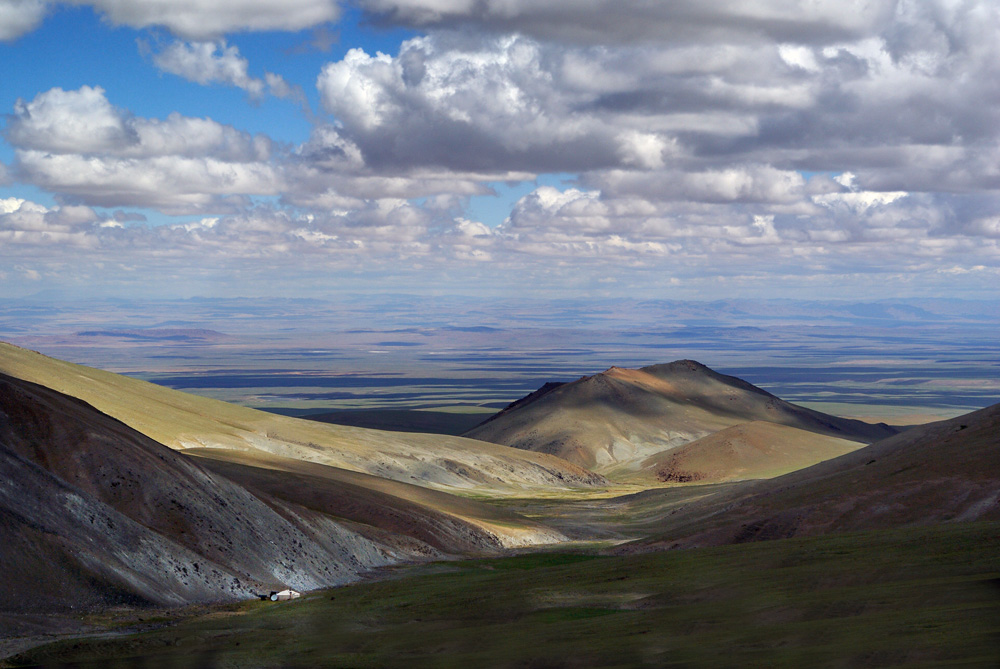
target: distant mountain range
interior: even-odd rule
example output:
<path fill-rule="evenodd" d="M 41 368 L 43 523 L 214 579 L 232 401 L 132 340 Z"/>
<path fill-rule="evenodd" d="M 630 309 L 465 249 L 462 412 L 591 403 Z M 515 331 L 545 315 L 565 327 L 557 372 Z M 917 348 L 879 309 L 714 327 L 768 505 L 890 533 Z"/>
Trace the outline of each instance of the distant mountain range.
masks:
<path fill-rule="evenodd" d="M 152 328 L 148 329 L 121 329 L 89 330 L 77 332 L 75 336 L 84 338 L 119 339 L 137 341 L 162 342 L 195 342 L 200 343 L 215 342 L 228 339 L 229 335 L 214 330 L 198 328 Z"/>

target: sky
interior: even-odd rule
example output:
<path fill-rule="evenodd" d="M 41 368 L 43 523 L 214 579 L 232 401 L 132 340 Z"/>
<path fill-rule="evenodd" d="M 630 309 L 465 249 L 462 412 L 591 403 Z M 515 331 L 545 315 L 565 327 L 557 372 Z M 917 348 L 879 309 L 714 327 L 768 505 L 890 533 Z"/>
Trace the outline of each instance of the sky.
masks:
<path fill-rule="evenodd" d="M 909 297 L 996 298 L 1000 284 L 1000 4 L 992 0 L 452 0 L 71 0 L 0 0 L 0 297 L 323 296 L 390 292 L 473 296 L 866 299 Z"/>

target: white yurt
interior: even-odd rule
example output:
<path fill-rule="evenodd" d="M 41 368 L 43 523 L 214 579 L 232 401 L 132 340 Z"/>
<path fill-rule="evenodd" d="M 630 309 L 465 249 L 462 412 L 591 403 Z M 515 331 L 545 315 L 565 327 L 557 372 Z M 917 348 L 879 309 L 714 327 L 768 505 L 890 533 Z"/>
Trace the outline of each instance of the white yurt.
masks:
<path fill-rule="evenodd" d="M 301 593 L 290 589 L 280 591 L 271 593 L 269 599 L 272 601 L 285 601 L 297 598 L 301 596 Z"/>

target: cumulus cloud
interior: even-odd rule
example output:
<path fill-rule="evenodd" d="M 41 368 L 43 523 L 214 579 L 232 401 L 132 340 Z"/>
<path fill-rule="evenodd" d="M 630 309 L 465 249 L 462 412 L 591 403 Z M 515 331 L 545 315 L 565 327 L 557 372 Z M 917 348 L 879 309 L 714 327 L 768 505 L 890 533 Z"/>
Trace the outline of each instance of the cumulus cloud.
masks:
<path fill-rule="evenodd" d="M 248 73 L 249 62 L 240 55 L 237 47 L 226 45 L 225 41 L 218 42 L 174 42 L 165 49 L 153 56 L 153 62 L 159 69 L 201 84 L 219 83 L 243 89 L 253 97 L 258 98 L 263 95 L 266 84 L 262 79 L 250 77 Z"/>
<path fill-rule="evenodd" d="M 780 170 L 768 165 L 736 165 L 725 168 L 701 171 L 659 170 L 655 171 L 609 170 L 587 175 L 584 182 L 614 197 L 638 197 L 652 202 L 671 201 L 734 203 L 768 203 L 778 205 L 802 202 L 806 191 L 806 182 L 801 173 L 793 170 Z"/>
<path fill-rule="evenodd" d="M 7 41 L 15 39 L 35 29 L 42 21 L 46 12 L 46 4 L 40 0 L 0 0 L 0 41 Z"/>
<path fill-rule="evenodd" d="M 286 0 L 280 3 L 264 2 L 257 0 L 216 0 L 210 3 L 199 0 L 69 0 L 74 4 L 90 6 L 101 12 L 111 23 L 138 28 L 161 26 L 186 39 L 199 40 L 211 39 L 227 33 L 246 31 L 296 31 L 324 24 L 336 20 L 340 14 L 335 0 Z"/>
<path fill-rule="evenodd" d="M 173 113 L 164 120 L 139 118 L 124 110 L 115 107 L 108 101 L 103 88 L 84 86 L 79 89 L 66 91 L 58 87 L 39 94 L 29 102 L 18 99 L 6 130 L 6 137 L 16 148 L 58 154 L 108 155 L 118 157 L 149 157 L 175 155 L 191 158 L 211 157 L 234 162 L 266 160 L 271 149 L 271 142 L 265 136 L 253 136 L 209 119 L 186 117 Z"/>
<path fill-rule="evenodd" d="M 263 79 L 248 75 L 249 61 L 241 56 L 237 47 L 226 44 L 225 40 L 196 42 L 174 42 L 153 56 L 153 62 L 160 70 L 174 74 L 203 85 L 217 83 L 242 89 L 253 99 L 260 99 L 267 93 L 279 98 L 291 98 L 304 105 L 305 97 L 301 89 L 288 83 L 281 75 L 265 71 Z"/>
<path fill-rule="evenodd" d="M 172 114 L 165 120 L 139 118 L 112 106 L 101 88 L 84 87 L 70 92 L 57 88 L 41 93 L 30 102 L 18 101 L 6 131 L 8 139 L 16 148 L 17 170 L 22 179 L 93 206 L 146 206 L 172 213 L 186 213 L 217 210 L 231 212 L 245 204 L 244 196 L 252 194 L 276 195 L 281 189 L 281 175 L 271 159 L 272 145 L 267 137 L 247 134 L 213 121 Z"/>
<path fill-rule="evenodd" d="M 500 35 L 472 41 L 467 33 L 440 31 L 405 42 L 395 55 L 354 50 L 324 68 L 317 83 L 325 110 L 334 115 L 371 166 L 432 165 L 454 169 L 588 172 L 609 169 L 659 170 L 667 165 L 686 172 L 729 172 L 743 165 L 769 166 L 780 171 L 855 172 L 862 188 L 881 191 L 961 190 L 999 187 L 1000 107 L 1000 8 L 990 3 L 940 3 L 868 3 L 850 18 L 839 3 L 766 2 L 749 4 L 712 3 L 662 3 L 647 11 L 698 24 L 707 16 L 728 16 L 704 25 L 745 25 L 754 38 L 727 33 L 717 39 L 653 40 L 644 43 L 556 44 L 532 37 Z M 373 11 L 434 26 L 449 25 L 450 17 L 463 16 L 483 27 L 504 14 L 534 20 L 549 4 L 432 2 L 372 4 Z M 616 21 L 630 21 L 647 10 L 597 3 L 558 15 L 569 25 L 585 14 L 613 32 Z M 770 17 L 785 16 L 782 30 L 801 29 L 801 35 L 779 35 L 743 22 L 748 12 Z"/>
<path fill-rule="evenodd" d="M 495 240 L 496 234 L 493 229 L 479 222 L 459 217 L 453 225 L 443 230 L 441 236 L 445 241 L 438 244 L 445 248 L 451 257 L 479 262 L 489 262 L 495 259 L 492 251 L 496 248 Z"/>
<path fill-rule="evenodd" d="M 678 42 L 765 39 L 811 43 L 817 43 L 863 36 L 885 25 L 891 17 L 895 3 L 891 0 L 852 0 L 848 2 L 833 0 L 764 0 L 753 2 L 734 0 L 680 0 L 672 2 L 645 2 L 641 0 L 594 0 L 584 3 L 573 0 L 552 0 L 542 3 L 531 0 L 360 0 L 360 5 L 386 22 L 421 28 L 436 27 L 472 26 L 497 32 L 519 32 L 541 38 L 580 43 Z"/>
<path fill-rule="evenodd" d="M 97 246 L 97 240 L 91 233 L 99 218 L 93 210 L 84 206 L 66 206 L 50 209 L 36 203 L 18 198 L 0 199 L 0 239 L 7 245 L 22 247 L 27 246 L 48 246 L 57 247 L 61 245 L 76 247 L 93 248 Z"/>
<path fill-rule="evenodd" d="M 273 167 L 267 164 L 249 163 L 233 163 L 210 158 L 187 158 L 180 156 L 164 156 L 124 160 L 116 159 L 106 160 L 74 154 L 52 154 L 35 151 L 22 151 L 18 153 L 19 166 L 33 182 L 47 189 L 60 192 L 81 202 L 104 207 L 126 206 L 149 207 L 171 214 L 185 214 L 205 212 L 234 212 L 248 205 L 247 194 L 277 195 L 279 187 Z"/>
<path fill-rule="evenodd" d="M 49 7 L 65 4 L 88 6 L 99 12 L 111 23 L 136 28 L 162 27 L 183 38 L 195 40 L 214 39 L 228 33 L 247 31 L 297 31 L 325 24 L 337 20 L 340 14 L 338 4 L 333 0 L 286 0 L 280 3 L 261 2 L 257 0 L 218 0 L 211 2 L 196 0 L 65 0 L 61 3 L 38 0 L 0 0 L 0 40 L 11 40 L 35 29 L 42 21 Z"/>
<path fill-rule="evenodd" d="M 982 236 L 996 239 L 1000 239 L 1000 216 L 992 216 L 976 219 L 970 222 L 969 227 L 969 231 L 974 234 L 982 235 Z"/>
<path fill-rule="evenodd" d="M 521 199 L 497 234 L 507 249 L 570 259 L 593 256 L 649 265 L 667 265 L 682 276 L 727 275 L 758 271 L 828 273 L 863 269 L 867 272 L 897 271 L 920 264 L 935 256 L 961 256 L 963 262 L 995 267 L 1000 260 L 1000 244 L 995 237 L 995 217 L 986 216 L 967 226 L 960 225 L 963 196 L 917 194 L 888 196 L 843 190 L 846 206 L 818 205 L 805 189 L 797 189 L 799 202 L 785 201 L 781 208 L 765 200 L 757 202 L 718 199 L 696 202 L 684 198 L 650 197 L 653 191 L 640 188 L 610 192 L 542 187 Z M 979 211 L 1000 204 L 1000 197 L 994 196 L 976 204 Z M 762 268 L 760 247 L 767 247 L 767 266 Z"/>
<path fill-rule="evenodd" d="M 581 188 L 559 189 L 543 186 L 518 201 L 506 222 L 497 229 L 461 216 L 452 216 L 447 201 L 429 207 L 395 198 L 344 200 L 341 209 L 302 211 L 264 207 L 245 207 L 233 215 L 218 215 L 171 225 L 127 225 L 99 219 L 88 207 L 47 208 L 21 201 L 0 201 L 0 239 L 6 242 L 8 265 L 25 256 L 36 257 L 41 249 L 73 248 L 78 256 L 104 263 L 124 256 L 147 263 L 259 268 L 265 265 L 293 276 L 333 271 L 398 272 L 448 272 L 475 264 L 516 277 L 530 276 L 541 264 L 556 275 L 572 267 L 571 276 L 590 270 L 595 278 L 628 271 L 667 271 L 662 280 L 702 280 L 709 276 L 735 281 L 766 275 L 798 276 L 889 275 L 937 272 L 944 257 L 956 278 L 961 268 L 1000 266 L 1000 244 L 994 220 L 988 217 L 960 232 L 944 233 L 956 224 L 955 217 L 943 213 L 955 208 L 938 196 L 916 195 L 874 205 L 861 218 L 847 209 L 819 208 L 821 215 L 775 214 L 733 203 L 648 202 L 634 196 L 616 197 Z"/>
<path fill-rule="evenodd" d="M 645 2 L 488 0 L 361 0 L 361 7 L 383 21 L 430 30 L 388 54 L 354 49 L 324 66 L 315 81 L 325 113 L 303 144 L 287 148 L 208 119 L 186 117 L 142 118 L 114 106 L 101 88 L 52 89 L 16 106 L 4 132 L 17 153 L 10 173 L 78 206 L 153 207 L 169 213 L 198 214 L 199 221 L 175 226 L 122 225 L 132 220 L 86 222 L 87 212 L 20 212 L 6 223 L 8 233 L 83 235 L 94 254 L 121 250 L 296 261 L 351 262 L 478 262 L 519 272 L 542 256 L 546 267 L 572 267 L 576 262 L 670 269 L 671 276 L 829 275 L 1000 266 L 997 212 L 1000 206 L 1000 6 L 992 2 L 835 2 L 798 0 Z M 94 3 L 118 23 L 168 26 L 187 40 L 170 44 L 152 59 L 159 68 L 199 83 L 239 87 L 250 96 L 296 97 L 296 87 L 275 73 L 258 71 L 205 20 L 202 33 L 155 17 L 155 2 L 138 9 L 121 2 Z M 552 171 L 573 175 L 573 188 L 539 187 L 518 201 L 498 228 L 471 219 L 468 198 L 490 194 L 495 182 L 525 182 Z M 234 30 L 255 29 L 250 11 L 237 18 L 239 2 L 200 8 Z M 267 208 L 254 196 L 273 196 Z M 181 3 L 177 17 L 194 10 Z"/>
<path fill-rule="evenodd" d="M 856 212 L 863 212 L 880 205 L 889 204 L 907 195 L 906 192 L 899 191 L 893 192 L 856 191 L 845 193 L 830 193 L 813 196 L 813 202 L 831 208 L 841 207 L 850 209 Z"/>
<path fill-rule="evenodd" d="M 396 58 L 381 53 L 370 55 L 359 49 L 350 50 L 343 60 L 325 66 L 317 82 L 325 109 L 334 115 L 361 148 L 368 163 L 375 165 L 436 165 L 458 170 L 495 170 L 524 169 L 536 171 L 594 168 L 622 163 L 624 159 L 657 160 L 655 132 L 638 139 L 629 124 L 613 127 L 594 115 L 573 113 L 573 96 L 554 83 L 554 76 L 539 44 L 521 37 L 505 37 L 467 48 L 441 37 L 424 37 L 405 42 Z"/>

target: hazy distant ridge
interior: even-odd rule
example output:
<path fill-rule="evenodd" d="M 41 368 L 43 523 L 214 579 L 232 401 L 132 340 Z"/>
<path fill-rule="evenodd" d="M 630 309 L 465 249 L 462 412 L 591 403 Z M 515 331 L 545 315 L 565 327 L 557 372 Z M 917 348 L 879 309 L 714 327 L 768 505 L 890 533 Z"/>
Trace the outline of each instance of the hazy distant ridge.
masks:
<path fill-rule="evenodd" d="M 75 334 L 79 337 L 100 338 L 112 338 L 147 341 L 192 341 L 201 342 L 214 341 L 228 338 L 230 336 L 211 329 L 198 329 L 162 328 L 160 329 L 120 329 L 80 331 Z"/>

